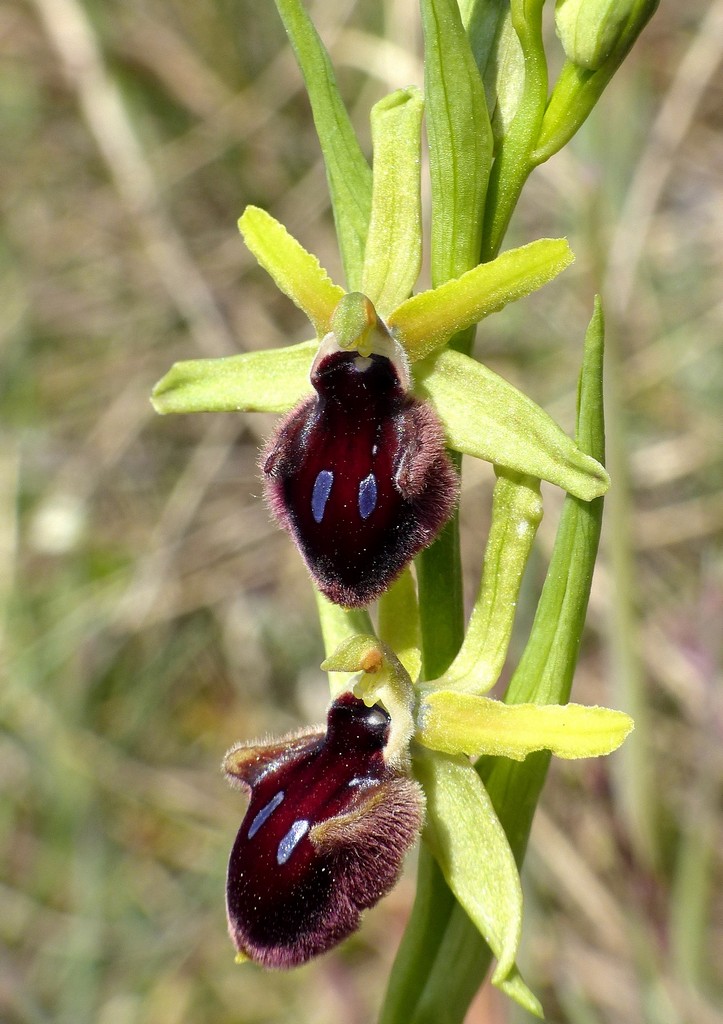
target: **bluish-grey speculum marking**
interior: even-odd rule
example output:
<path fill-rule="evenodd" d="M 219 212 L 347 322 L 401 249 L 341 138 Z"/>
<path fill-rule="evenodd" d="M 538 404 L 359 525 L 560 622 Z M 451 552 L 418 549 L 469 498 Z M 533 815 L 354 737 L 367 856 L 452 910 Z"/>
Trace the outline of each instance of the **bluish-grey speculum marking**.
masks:
<path fill-rule="evenodd" d="M 284 798 L 284 791 L 281 790 L 255 815 L 248 832 L 248 838 L 251 839 L 268 819 L 275 809 L 280 805 Z"/>
<path fill-rule="evenodd" d="M 377 502 L 377 486 L 376 479 L 373 473 L 369 473 L 369 475 L 362 480 L 359 486 L 358 501 L 358 505 L 360 514 L 363 519 L 367 519 L 375 509 Z"/>
<path fill-rule="evenodd" d="M 314 483 L 311 502 L 313 517 L 316 523 L 321 523 L 323 518 L 327 501 L 330 493 L 334 478 L 333 472 L 328 470 L 322 470 L 318 474 Z"/>
<path fill-rule="evenodd" d="M 286 863 L 292 854 L 294 850 L 309 829 L 311 823 L 307 820 L 304 819 L 295 821 L 286 834 L 280 841 L 277 853 L 277 863 L 281 865 Z"/>

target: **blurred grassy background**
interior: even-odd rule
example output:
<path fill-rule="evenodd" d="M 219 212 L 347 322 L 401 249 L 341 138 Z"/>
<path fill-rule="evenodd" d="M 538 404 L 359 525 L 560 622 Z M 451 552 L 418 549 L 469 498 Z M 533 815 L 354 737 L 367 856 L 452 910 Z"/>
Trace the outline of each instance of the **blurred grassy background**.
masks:
<path fill-rule="evenodd" d="M 0 1017 L 3 1024 L 363 1023 L 372 1021 L 413 893 L 412 872 L 342 949 L 290 975 L 235 966 L 225 931 L 222 876 L 242 806 L 216 769 L 231 742 L 321 719 L 326 701 L 311 589 L 289 540 L 272 526 L 259 496 L 255 450 L 273 420 L 261 416 L 153 417 L 147 392 L 174 360 L 276 345 L 309 336 L 303 319 L 253 264 L 234 227 L 247 202 L 267 207 L 339 276 L 324 176 L 300 79 L 272 5 L 242 0 L 89 0 L 0 1 L 2 138 L 0 260 L 1 265 L 0 628 L 4 644 L 0 722 Z M 723 309 L 721 290 L 723 219 L 723 2 L 665 2 L 579 139 L 531 179 L 508 241 L 566 232 L 579 258 L 560 281 L 481 326 L 477 351 L 571 428 L 581 341 L 595 288 L 604 287 L 609 315 L 611 460 L 616 479 L 575 692 L 577 700 L 633 707 L 640 723 L 634 741 L 618 761 L 555 765 L 535 827 L 526 874 L 528 908 L 524 968 L 554 1021 L 576 1024 L 704 1024 L 723 1021 L 722 755 Z M 413 0 L 342 0 L 314 8 L 363 138 L 370 103 L 387 90 L 421 80 L 419 20 Z M 466 474 L 462 511 L 470 596 L 481 555 L 492 482 L 489 466 L 473 465 Z M 559 494 L 546 491 L 548 510 L 520 619 L 528 623 L 554 533 Z M 469 1023 L 519 1021 L 525 1015 L 487 991 L 470 1010 Z"/>

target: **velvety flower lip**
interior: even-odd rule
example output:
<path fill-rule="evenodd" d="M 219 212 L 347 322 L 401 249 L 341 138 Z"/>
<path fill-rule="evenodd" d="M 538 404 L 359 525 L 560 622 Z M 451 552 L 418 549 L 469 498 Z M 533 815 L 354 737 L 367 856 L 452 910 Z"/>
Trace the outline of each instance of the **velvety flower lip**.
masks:
<path fill-rule="evenodd" d="M 263 452 L 260 460 L 268 503 L 280 524 L 292 535 L 318 588 L 333 602 L 348 607 L 367 605 L 385 591 L 411 559 L 433 540 L 456 506 L 458 478 L 446 453 L 442 430 L 430 404 L 418 401 L 407 393 L 394 360 L 375 351 L 363 357 L 357 348 L 350 350 L 341 347 L 333 334 L 327 336 L 312 367 L 311 381 L 317 395 L 303 401 L 276 427 Z"/>
<path fill-rule="evenodd" d="M 357 929 L 361 912 L 375 904 L 396 883 L 405 853 L 420 833 L 424 802 L 420 786 L 397 764 L 388 764 L 385 755 L 390 729 L 390 716 L 381 706 L 370 706 L 346 692 L 330 705 L 326 730 L 314 730 L 262 744 L 240 744 L 230 750 L 223 765 L 227 776 L 250 794 L 250 802 L 230 856 L 227 880 L 227 906 L 230 935 L 240 954 L 270 968 L 296 967 L 333 946 Z"/>

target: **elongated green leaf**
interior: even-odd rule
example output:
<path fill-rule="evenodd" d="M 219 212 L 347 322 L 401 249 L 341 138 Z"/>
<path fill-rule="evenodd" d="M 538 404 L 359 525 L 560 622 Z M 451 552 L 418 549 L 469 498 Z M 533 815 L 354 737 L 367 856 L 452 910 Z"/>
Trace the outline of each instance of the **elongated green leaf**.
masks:
<path fill-rule="evenodd" d="M 384 317 L 410 295 L 421 268 L 422 246 L 420 175 L 421 126 L 424 103 L 421 93 L 416 87 L 396 92 L 378 102 L 372 110 L 371 119 L 374 153 L 372 211 L 365 254 L 362 289 Z"/>
<path fill-rule="evenodd" d="M 177 413 L 249 411 L 286 412 L 295 406 L 301 398 L 312 392 L 309 376 L 311 365 L 318 348 L 318 341 L 309 341 L 285 348 L 257 351 L 215 359 L 190 360 L 176 363 L 153 389 L 151 401 L 156 411 L 162 414 Z"/>
<path fill-rule="evenodd" d="M 494 976 L 495 983 L 503 979 L 513 970 L 520 935 L 522 908 L 522 895 L 518 873 L 509 845 L 478 775 L 465 758 L 434 753 L 414 759 L 415 773 L 424 786 L 427 803 L 427 818 L 424 837 L 438 862 L 447 883 L 468 915 L 490 946 L 498 961 Z"/>
<path fill-rule="evenodd" d="M 448 349 L 416 369 L 417 391 L 434 403 L 451 448 L 522 473 L 552 482 L 584 500 L 590 500 L 604 493 L 609 484 L 608 475 L 600 464 L 583 452 L 542 409 L 502 378 L 475 360 Z"/>
<path fill-rule="evenodd" d="M 534 751 L 548 750 L 560 758 L 572 759 L 605 755 L 618 748 L 633 727 L 632 719 L 622 712 L 600 707 L 590 707 L 574 704 L 507 704 L 486 697 L 446 690 L 437 690 L 426 695 L 421 711 L 421 724 L 416 738 L 426 746 L 446 753 L 501 756 L 521 761 Z"/>
<path fill-rule="evenodd" d="M 480 591 L 472 611 L 462 646 L 452 665 L 442 678 L 432 685 L 442 689 L 452 689 L 479 694 L 487 693 L 497 682 L 507 654 L 523 574 L 543 512 L 539 480 L 498 469 L 498 478 L 494 491 L 491 523 L 486 546 Z"/>
<path fill-rule="evenodd" d="M 478 322 L 493 312 L 539 288 L 553 279 L 572 262 L 573 257 L 566 239 L 540 239 L 525 246 L 505 252 L 491 262 L 477 266 L 458 278 L 409 298 L 389 316 L 388 321 L 413 362 L 422 359 L 443 346 L 456 333 Z"/>
<path fill-rule="evenodd" d="M 426 119 L 429 142 L 432 199 L 431 266 L 432 281 L 435 286 L 461 276 L 479 263 L 484 203 L 492 156 L 492 134 L 483 85 L 460 16 L 457 0 L 422 0 L 421 7 L 424 34 Z"/>
<path fill-rule="evenodd" d="M 291 236 L 283 225 L 265 211 L 249 205 L 239 220 L 238 225 L 247 246 L 259 263 L 272 277 L 279 288 L 308 316 L 320 339 L 329 331 L 333 313 L 344 293 L 341 287 L 333 283 L 316 258 L 305 250 L 298 241 Z"/>
<path fill-rule="evenodd" d="M 300 0 L 276 0 L 276 5 L 293 47 L 304 78 L 325 163 L 337 233 L 349 290 L 360 290 L 366 240 L 371 211 L 372 175 L 368 164 L 362 152 L 339 92 L 329 56 L 316 30 Z"/>

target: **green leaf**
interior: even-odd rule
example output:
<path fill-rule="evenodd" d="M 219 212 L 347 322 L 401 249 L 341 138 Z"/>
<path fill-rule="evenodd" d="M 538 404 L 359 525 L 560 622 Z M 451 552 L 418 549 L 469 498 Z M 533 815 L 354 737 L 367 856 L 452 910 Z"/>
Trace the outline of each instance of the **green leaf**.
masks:
<path fill-rule="evenodd" d="M 360 289 L 367 234 L 371 212 L 372 177 L 370 168 L 362 152 L 339 92 L 329 56 L 300 0 L 276 0 L 276 5 L 293 47 L 304 78 L 325 163 L 337 234 L 349 290 L 355 291 Z"/>
<path fill-rule="evenodd" d="M 313 340 L 285 348 L 256 351 L 228 357 L 177 362 L 153 389 L 151 401 L 156 411 L 161 414 L 174 413 L 260 411 L 282 413 L 291 409 L 304 397 L 312 392 L 309 376 L 311 365 L 318 348 L 318 342 Z"/>
<path fill-rule="evenodd" d="M 384 318 L 409 295 L 417 279 L 421 265 L 422 244 L 420 177 L 421 126 L 424 103 L 420 90 L 414 87 L 396 92 L 378 102 L 372 110 L 371 119 L 374 154 L 372 209 L 364 261 L 362 292 L 369 297 Z"/>
<path fill-rule="evenodd" d="M 508 704 L 485 697 L 445 690 L 436 690 L 425 695 L 416 738 L 427 747 L 447 753 L 462 753 L 475 757 L 486 755 L 500 756 L 522 761 L 532 752 L 547 749 L 560 758 L 572 759 L 605 755 L 618 748 L 633 727 L 632 719 L 622 712 L 600 707 L 588 707 L 576 704 Z"/>
<path fill-rule="evenodd" d="M 479 263 L 484 203 L 492 156 L 492 135 L 484 90 L 461 20 L 457 0 L 422 0 L 421 7 L 424 38 L 426 117 L 429 145 L 431 189 L 432 193 L 431 270 L 433 284 L 438 285 L 458 277 Z"/>
<path fill-rule="evenodd" d="M 542 409 L 498 375 L 473 359 L 448 349 L 416 369 L 417 389 L 420 395 L 432 401 L 444 427 L 448 443 L 451 448 L 515 471 L 552 482 L 584 500 L 590 500 L 604 493 L 609 484 L 608 475 L 601 465 L 582 451 Z"/>
<path fill-rule="evenodd" d="M 512 972 L 519 943 L 522 911 L 522 895 L 518 872 L 506 837 L 479 777 L 466 758 L 435 753 L 414 757 L 415 774 L 423 785 L 427 801 L 427 816 L 424 837 L 438 862 L 447 883 L 471 920 L 487 941 L 498 961 L 493 980 L 496 984 Z"/>
<path fill-rule="evenodd" d="M 453 663 L 443 677 L 433 684 L 437 688 L 464 691 L 480 694 L 488 692 L 497 682 L 507 654 L 523 574 L 543 512 L 539 480 L 498 468 L 498 479 L 494 489 L 491 523 L 486 546 L 480 591 L 472 611 L 462 647 Z"/>
<path fill-rule="evenodd" d="M 411 570 L 407 568 L 381 597 L 379 601 L 379 616 L 378 635 L 395 653 L 413 681 L 418 679 L 421 668 L 421 633 L 416 586 Z"/>
<path fill-rule="evenodd" d="M 279 288 L 309 317 L 320 339 L 329 332 L 333 313 L 345 291 L 333 282 L 314 256 L 305 250 L 298 241 L 291 236 L 283 225 L 265 211 L 249 205 L 239 220 L 238 225 L 247 246 L 259 263 L 272 277 Z"/>
<path fill-rule="evenodd" d="M 389 316 L 388 322 L 413 362 L 424 358 L 443 346 L 452 336 L 512 302 L 536 290 L 553 279 L 574 260 L 566 239 L 540 239 L 522 247 L 505 252 L 491 262 L 477 266 L 460 277 L 407 299 Z"/>

